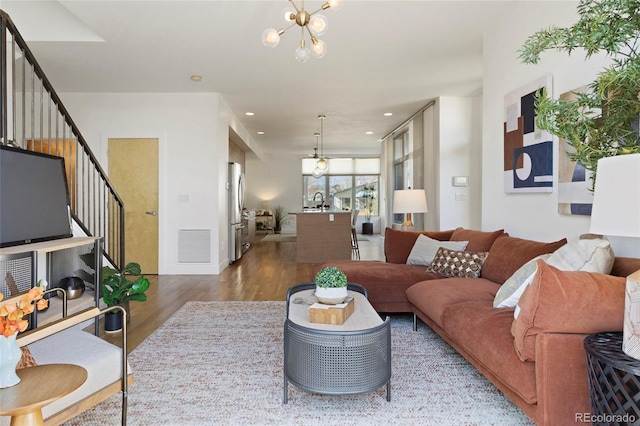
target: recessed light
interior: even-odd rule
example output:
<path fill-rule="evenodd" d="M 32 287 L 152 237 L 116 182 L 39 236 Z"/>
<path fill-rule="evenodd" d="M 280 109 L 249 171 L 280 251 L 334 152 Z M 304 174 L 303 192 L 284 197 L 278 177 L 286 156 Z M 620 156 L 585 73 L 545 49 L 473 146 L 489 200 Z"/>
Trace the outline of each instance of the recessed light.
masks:
<path fill-rule="evenodd" d="M 384 116 L 391 116 L 394 114 L 390 112 L 386 112 L 385 114 L 384 112 Z"/>
<path fill-rule="evenodd" d="M 374 134 L 373 133 L 372 131 L 368 131 L 366 132 L 365 133 L 365 134 L 370 135 Z"/>
<path fill-rule="evenodd" d="M 257 134 L 259 135 L 263 135 L 266 133 L 263 131 L 258 131 Z"/>
<path fill-rule="evenodd" d="M 253 116 L 256 115 L 252 112 L 246 112 L 245 115 L 248 116 Z"/>
<path fill-rule="evenodd" d="M 195 82 L 200 82 L 202 80 L 202 76 L 200 75 L 192 75 L 191 74 L 190 79 Z"/>

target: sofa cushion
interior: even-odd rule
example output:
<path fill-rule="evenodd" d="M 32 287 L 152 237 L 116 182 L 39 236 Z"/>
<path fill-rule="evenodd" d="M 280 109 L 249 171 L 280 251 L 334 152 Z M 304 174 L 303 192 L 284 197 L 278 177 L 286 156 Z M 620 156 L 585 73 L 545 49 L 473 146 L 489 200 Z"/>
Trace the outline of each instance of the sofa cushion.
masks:
<path fill-rule="evenodd" d="M 583 271 L 562 271 L 540 260 L 534 280 L 523 293 L 515 312 L 517 316 L 512 325 L 512 333 L 514 337 L 514 346 L 518 355 L 523 361 L 535 359 L 535 342 L 537 334 L 550 332 L 561 333 L 580 333 L 585 334 L 622 330 L 625 298 L 625 278 Z"/>
<path fill-rule="evenodd" d="M 489 252 L 476 252 L 453 250 L 448 249 L 444 247 L 440 247 L 437 252 L 429 268 L 429 271 L 449 277 L 479 278 L 480 274 L 483 265 Z"/>
<path fill-rule="evenodd" d="M 487 301 L 491 305 L 496 293 L 500 286 L 497 284 L 488 280 L 480 278 L 476 279 L 466 278 L 444 278 L 440 279 L 419 282 L 409 287 L 406 291 L 406 295 L 409 302 L 435 322 L 438 326 L 443 327 L 443 313 L 446 308 L 453 304 L 470 301 Z"/>
<path fill-rule="evenodd" d="M 120 348 L 77 328 L 71 328 L 28 345 L 33 355 L 39 365 L 55 363 L 66 363 L 78 365 L 84 367 L 88 373 L 87 380 L 80 388 L 43 408 L 43 416 L 46 418 L 56 413 L 82 399 L 87 397 L 108 385 L 117 381 L 122 377 L 122 352 Z"/>
<path fill-rule="evenodd" d="M 453 250 L 463 250 L 467 247 L 468 241 L 441 241 L 433 239 L 425 235 L 419 235 L 416 240 L 412 249 L 407 259 L 407 264 L 427 266 L 430 266 L 440 247 L 444 247 Z"/>
<path fill-rule="evenodd" d="M 488 252 L 496 239 L 504 235 L 504 229 L 489 232 L 485 231 L 472 230 L 458 227 L 453 232 L 449 239 L 451 241 L 470 241 L 466 248 L 467 251 L 482 252 Z"/>
<path fill-rule="evenodd" d="M 513 237 L 505 235 L 497 239 L 489 251 L 489 255 L 482 270 L 481 277 L 502 284 L 524 264 L 535 257 L 544 254 L 551 253 L 566 244 L 566 238 L 553 242 L 546 243 Z"/>
<path fill-rule="evenodd" d="M 614 254 L 609 241 L 602 239 L 580 239 L 582 240 L 572 241 L 556 250 L 546 261 L 548 264 L 565 271 L 582 271 L 609 274 L 612 268 L 614 260 Z"/>
<path fill-rule="evenodd" d="M 454 230 L 442 231 L 407 231 L 397 230 L 387 227 L 385 231 L 384 251 L 386 262 L 393 263 L 406 264 L 409 255 L 419 235 L 425 235 L 433 239 L 443 241 L 448 241 Z"/>
<path fill-rule="evenodd" d="M 505 281 L 496 295 L 493 304 L 494 307 L 499 308 L 510 307 L 515 308 L 520 296 L 514 297 L 514 295 L 520 288 L 537 270 L 537 260 L 540 259 L 545 260 L 552 254 L 543 254 L 545 255 L 538 256 L 524 264 L 510 277 Z"/>
<path fill-rule="evenodd" d="M 513 337 L 509 331 L 513 316 L 513 309 L 494 309 L 490 300 L 479 300 L 453 304 L 447 307 L 443 313 L 444 330 L 459 345 L 463 348 L 486 370 L 496 377 L 510 389 L 521 397 L 529 404 L 535 404 L 537 400 L 535 363 L 529 362 L 522 362 L 518 357 L 513 348 Z"/>

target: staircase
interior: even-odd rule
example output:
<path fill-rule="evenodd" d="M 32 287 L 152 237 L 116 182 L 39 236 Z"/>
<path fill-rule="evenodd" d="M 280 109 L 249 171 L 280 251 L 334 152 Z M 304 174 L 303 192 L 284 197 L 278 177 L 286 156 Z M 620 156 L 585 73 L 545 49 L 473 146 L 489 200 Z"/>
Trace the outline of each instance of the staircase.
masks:
<path fill-rule="evenodd" d="M 124 266 L 124 205 L 85 140 L 31 52 L 8 15 L 0 9 L 0 143 L 28 150 L 60 156 L 65 159 L 65 163 L 72 215 L 75 222 L 87 235 L 103 237 L 103 255 L 117 268 Z"/>

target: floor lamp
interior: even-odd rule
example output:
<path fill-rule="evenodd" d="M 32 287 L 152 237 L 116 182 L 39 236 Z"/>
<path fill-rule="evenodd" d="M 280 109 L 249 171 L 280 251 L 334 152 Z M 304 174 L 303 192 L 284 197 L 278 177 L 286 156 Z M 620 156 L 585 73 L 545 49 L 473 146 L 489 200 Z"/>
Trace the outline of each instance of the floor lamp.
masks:
<path fill-rule="evenodd" d="M 596 234 L 627 237 L 640 238 L 640 153 L 601 158 L 598 163 L 592 210 L 590 232 Z M 640 359 L 640 270 L 627 277 L 626 283 L 623 337 L 623 351 L 628 355 L 636 359 Z"/>
<path fill-rule="evenodd" d="M 426 194 L 424 189 L 408 189 L 406 190 L 394 190 L 393 209 L 393 213 L 397 213 L 406 214 L 406 219 L 402 225 L 402 230 L 413 230 L 413 223 L 411 219 L 411 213 L 424 213 L 428 212 L 426 198 Z"/>

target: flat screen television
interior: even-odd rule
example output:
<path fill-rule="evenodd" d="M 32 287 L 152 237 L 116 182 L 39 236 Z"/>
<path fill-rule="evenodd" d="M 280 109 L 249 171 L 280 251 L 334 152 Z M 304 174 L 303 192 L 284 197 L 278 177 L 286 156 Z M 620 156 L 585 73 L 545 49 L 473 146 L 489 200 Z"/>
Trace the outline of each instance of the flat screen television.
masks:
<path fill-rule="evenodd" d="M 69 196 L 63 158 L 0 145 L 0 247 L 4 247 L 71 237 L 72 233 Z"/>

